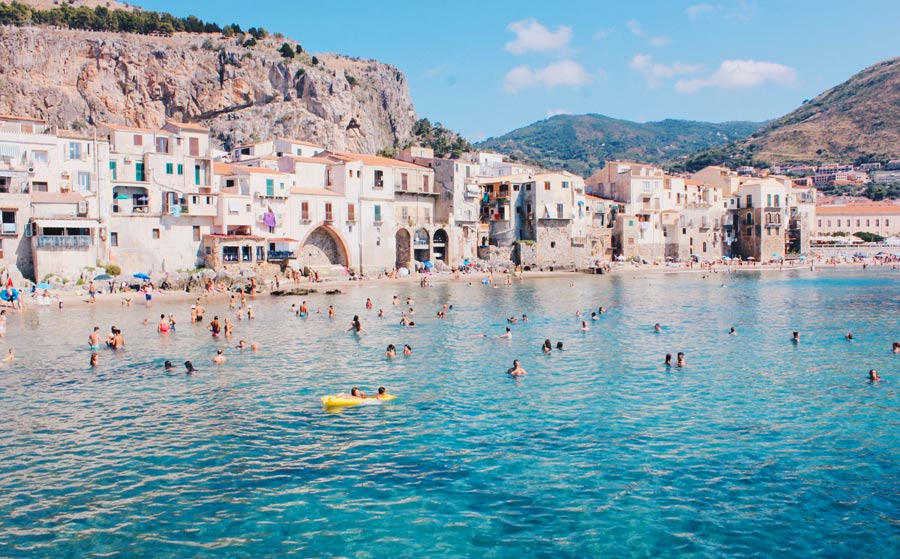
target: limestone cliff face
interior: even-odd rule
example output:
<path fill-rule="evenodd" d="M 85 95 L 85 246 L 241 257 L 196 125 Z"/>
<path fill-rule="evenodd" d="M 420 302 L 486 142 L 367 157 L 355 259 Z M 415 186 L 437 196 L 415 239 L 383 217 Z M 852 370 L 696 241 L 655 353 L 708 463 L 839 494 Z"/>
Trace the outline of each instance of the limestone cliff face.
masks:
<path fill-rule="evenodd" d="M 38 28 L 0 27 L 0 113 L 43 118 L 62 128 L 91 128 L 101 121 L 143 127 L 161 127 L 167 118 L 208 125 L 217 139 L 228 146 L 280 136 L 316 142 L 330 149 L 369 153 L 410 139 L 416 118 L 405 76 L 397 69 L 383 63 L 318 53 L 316 66 L 307 53 L 286 60 L 276 51 L 285 40 L 266 39 L 251 48 L 240 47 L 240 39 L 190 33 L 164 37 Z"/>

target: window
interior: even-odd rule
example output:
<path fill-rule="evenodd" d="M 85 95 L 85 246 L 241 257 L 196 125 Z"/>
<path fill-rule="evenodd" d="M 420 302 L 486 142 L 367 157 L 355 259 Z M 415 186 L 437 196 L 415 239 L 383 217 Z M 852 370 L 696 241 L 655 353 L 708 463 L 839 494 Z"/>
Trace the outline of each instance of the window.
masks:
<path fill-rule="evenodd" d="M 382 221 L 381 209 L 381 205 L 377 204 L 375 205 L 374 206 L 374 221 L 377 223 L 381 223 Z"/>
<path fill-rule="evenodd" d="M 135 165 L 135 180 L 139 182 L 145 182 L 144 163 L 142 162 L 136 162 Z"/>
<path fill-rule="evenodd" d="M 32 192 L 48 192 L 48 183 L 45 181 L 33 181 L 32 184 Z"/>
<path fill-rule="evenodd" d="M 430 177 L 427 175 L 423 175 L 423 190 L 424 192 L 428 192 L 430 187 Z"/>
<path fill-rule="evenodd" d="M 268 197 L 274 196 L 274 180 L 272 179 L 266 179 L 266 196 L 270 196 Z"/>
<path fill-rule="evenodd" d="M 569 182 L 567 181 L 562 181 L 562 188 L 564 189 L 568 189 L 569 187 Z"/>
<path fill-rule="evenodd" d="M 179 175 L 183 175 L 184 167 L 183 169 L 183 164 L 178 164 L 177 167 L 177 174 Z"/>
<path fill-rule="evenodd" d="M 201 235 L 200 226 L 195 225 L 194 227 L 193 225 L 193 240 L 198 243 L 201 239 Z"/>
<path fill-rule="evenodd" d="M 818 221 L 818 227 L 821 228 L 822 226 L 822 221 L 820 218 Z"/>
<path fill-rule="evenodd" d="M 564 217 L 564 204 L 558 202 L 557 207 L 557 217 L 561 219 Z"/>
<path fill-rule="evenodd" d="M 752 225 L 753 223 L 753 217 L 752 213 L 747 213 L 745 219 L 745 223 L 748 225 Z"/>
<path fill-rule="evenodd" d="M 355 205 L 351 203 L 347 205 L 347 221 L 351 222 L 355 222 L 356 221 L 355 216 Z"/>
<path fill-rule="evenodd" d="M 160 239 L 160 229 L 158 228 L 153 228 L 152 231 L 152 239 L 156 239 L 154 240 Z"/>
<path fill-rule="evenodd" d="M 642 184 L 643 192 L 648 194 L 653 192 L 652 183 L 651 181 L 642 181 Z"/>
<path fill-rule="evenodd" d="M 83 172 L 79 172 L 77 177 L 78 191 L 83 192 L 90 191 L 90 173 Z"/>
<path fill-rule="evenodd" d="M 136 146 L 142 146 L 143 140 L 143 136 L 139 134 L 135 134 L 133 137 L 133 145 Z"/>
<path fill-rule="evenodd" d="M 169 153 L 169 139 L 165 137 L 156 137 L 156 149 L 157 153 Z"/>
<path fill-rule="evenodd" d="M 189 138 L 189 154 L 194 157 L 200 156 L 199 143 L 199 138 Z"/>
<path fill-rule="evenodd" d="M 48 151 L 32 151 L 32 159 L 34 163 L 39 164 L 48 164 Z"/>
<path fill-rule="evenodd" d="M 772 194 L 767 194 L 767 205 L 768 207 L 772 207 Z"/>
<path fill-rule="evenodd" d="M 551 185 L 550 181 L 545 181 L 544 184 L 544 189 L 545 191 L 549 191 L 551 189 Z"/>
<path fill-rule="evenodd" d="M 332 203 L 328 202 L 326 203 L 325 204 L 325 221 L 333 221 L 333 208 Z"/>
<path fill-rule="evenodd" d="M 252 261 L 252 248 L 254 247 L 248 246 L 241 246 L 241 260 L 247 262 Z"/>
<path fill-rule="evenodd" d="M 408 208 L 406 207 L 402 207 L 401 210 L 401 221 L 406 222 L 408 219 L 409 215 Z"/>
<path fill-rule="evenodd" d="M 752 200 L 752 195 L 747 195 L 746 198 L 746 206 L 747 208 L 751 208 L 753 207 Z"/>
<path fill-rule="evenodd" d="M 520 189 L 520 185 L 518 184 L 513 184 L 513 191 L 517 191 L 517 193 Z"/>
<path fill-rule="evenodd" d="M 753 236 L 752 227 L 748 227 L 747 229 L 746 227 L 746 236 L 750 237 Z"/>
<path fill-rule="evenodd" d="M 110 232 L 110 246 L 115 247 L 119 246 L 118 245 L 118 233 L 116 232 Z"/>
<path fill-rule="evenodd" d="M 856 221 L 856 226 L 859 227 L 860 227 L 861 223 L 861 221 L 862 220 L 858 219 Z"/>
<path fill-rule="evenodd" d="M 828 220 L 827 223 L 827 227 L 832 227 L 832 223 L 831 220 Z"/>
<path fill-rule="evenodd" d="M 309 202 L 301 202 L 301 221 L 306 222 L 310 222 L 309 211 Z"/>
<path fill-rule="evenodd" d="M 0 229 L 0 233 L 4 235 L 16 235 L 16 212 L 9 210 L 3 210 L 2 213 L 2 229 Z"/>
<path fill-rule="evenodd" d="M 239 251 L 238 247 L 232 246 L 226 246 L 222 248 L 223 256 L 223 262 L 239 262 Z"/>
<path fill-rule="evenodd" d="M 530 183 L 525 185 L 527 186 L 525 187 L 526 191 L 530 191 L 532 190 L 532 186 Z"/>
<path fill-rule="evenodd" d="M 868 218 L 866 221 L 866 227 L 869 227 L 870 225 L 870 221 Z"/>
<path fill-rule="evenodd" d="M 195 174 L 194 181 L 195 181 L 195 185 L 200 185 L 200 165 L 195 165 L 194 174 Z"/>
<path fill-rule="evenodd" d="M 110 175 L 112 180 L 117 180 L 117 162 L 115 161 L 110 161 L 109 163 Z"/>
<path fill-rule="evenodd" d="M 405 191 L 408 190 L 408 174 L 406 173 L 401 173 L 401 190 Z"/>
<path fill-rule="evenodd" d="M 383 171 L 379 170 L 374 170 L 374 181 L 373 188 L 383 188 L 384 181 L 383 180 Z"/>
<path fill-rule="evenodd" d="M 69 142 L 69 159 L 81 159 L 81 144 L 77 142 Z"/>
<path fill-rule="evenodd" d="M 556 247 L 556 243 L 557 242 L 553 241 L 552 240 L 550 244 L 551 248 L 555 248 Z"/>
<path fill-rule="evenodd" d="M 880 221 L 881 220 L 877 219 L 875 221 L 875 227 L 879 227 Z"/>
<path fill-rule="evenodd" d="M 426 224 L 430 224 L 431 223 L 431 219 L 430 208 L 425 207 L 427 208 L 424 208 L 424 220 Z"/>
<path fill-rule="evenodd" d="M 780 207 L 780 195 L 775 195 L 774 198 L 774 207 Z"/>
<path fill-rule="evenodd" d="M 256 249 L 256 260 L 259 261 L 264 261 L 265 259 L 265 250 L 263 246 L 257 246 Z"/>
<path fill-rule="evenodd" d="M 889 227 L 889 220 L 887 219 L 885 219 L 885 227 Z"/>
<path fill-rule="evenodd" d="M 168 175 L 172 175 L 174 171 L 174 167 L 173 163 L 166 163 L 165 167 L 167 176 Z"/>

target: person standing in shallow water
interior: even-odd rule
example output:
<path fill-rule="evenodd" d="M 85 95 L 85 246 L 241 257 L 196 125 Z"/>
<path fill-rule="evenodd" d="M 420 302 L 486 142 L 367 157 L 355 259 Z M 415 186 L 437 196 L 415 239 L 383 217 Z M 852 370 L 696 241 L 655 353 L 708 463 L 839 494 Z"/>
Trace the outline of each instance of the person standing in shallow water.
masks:
<path fill-rule="evenodd" d="M 517 377 L 523 376 L 528 373 L 522 368 L 518 359 L 513 360 L 513 365 L 507 372 L 510 376 Z"/>

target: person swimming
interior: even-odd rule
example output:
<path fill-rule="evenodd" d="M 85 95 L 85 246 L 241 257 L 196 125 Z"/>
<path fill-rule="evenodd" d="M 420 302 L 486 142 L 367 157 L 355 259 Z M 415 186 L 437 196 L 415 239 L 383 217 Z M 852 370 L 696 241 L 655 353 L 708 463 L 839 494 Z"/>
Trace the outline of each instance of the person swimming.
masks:
<path fill-rule="evenodd" d="M 246 349 L 246 345 L 244 340 L 242 339 L 243 340 L 239 340 L 239 342 L 235 347 L 235 349 L 242 350 Z"/>
<path fill-rule="evenodd" d="M 596 312 L 592 312 L 591 316 L 591 320 L 595 320 L 593 321 L 599 320 L 599 318 Z"/>
<path fill-rule="evenodd" d="M 588 331 L 589 329 L 588 325 L 586 321 L 582 320 L 582 324 L 581 329 L 583 331 Z"/>
<path fill-rule="evenodd" d="M 892 347 L 892 353 L 896 354 L 900 354 L 900 342 L 893 342 Z"/>
<path fill-rule="evenodd" d="M 512 338 L 512 334 L 511 330 L 507 325 L 505 333 L 497 337 L 502 338 L 510 339 Z"/>
<path fill-rule="evenodd" d="M 174 365 L 170 360 L 166 360 L 164 364 L 164 369 L 167 373 L 168 372 L 174 371 Z"/>
<path fill-rule="evenodd" d="M 664 364 L 667 367 L 672 367 L 672 356 L 669 352 L 665 355 L 665 359 Z"/>
<path fill-rule="evenodd" d="M 378 399 L 382 399 L 388 395 L 385 387 L 382 386 L 377 389 L 377 394 L 374 398 Z"/>
<path fill-rule="evenodd" d="M 157 326 L 158 333 L 166 333 L 170 331 L 171 325 L 165 314 L 161 314 L 160 319 Z"/>
<path fill-rule="evenodd" d="M 513 360 L 513 365 L 507 372 L 510 376 L 517 377 L 523 376 L 528 373 L 522 368 L 518 359 Z"/>
<path fill-rule="evenodd" d="M 654 326 L 654 330 L 656 333 L 660 333 L 662 332 L 662 328 L 660 323 L 656 323 Z"/>
<path fill-rule="evenodd" d="M 550 354 L 552 350 L 552 344 L 550 340 L 549 339 L 545 339 L 544 344 L 543 342 L 542 350 L 544 354 Z"/>
<path fill-rule="evenodd" d="M 351 397 L 362 399 L 365 399 L 366 397 L 357 387 L 353 387 L 351 390 Z"/>
<path fill-rule="evenodd" d="M 371 310 L 373 307 L 374 306 L 372 301 L 371 299 L 367 297 L 366 299 L 365 306 L 366 309 Z"/>
<path fill-rule="evenodd" d="M 853 341 L 853 336 L 852 332 L 846 334 L 845 339 L 848 341 Z"/>
<path fill-rule="evenodd" d="M 558 351 L 562 351 L 564 350 L 564 346 L 562 341 L 558 341 L 556 345 L 557 352 Z"/>
<path fill-rule="evenodd" d="M 214 364 L 221 365 L 219 364 L 224 364 L 226 362 L 226 358 L 223 353 L 223 349 L 219 348 L 216 354 L 212 360 Z"/>
<path fill-rule="evenodd" d="M 361 325 L 358 315 L 354 315 L 353 319 L 349 328 L 348 327 L 348 331 L 351 331 L 358 335 L 365 331 Z"/>
<path fill-rule="evenodd" d="M 197 371 L 192 364 L 192 362 L 188 360 L 184 362 L 184 365 L 186 370 L 186 374 L 191 374 Z"/>
<path fill-rule="evenodd" d="M 385 354 L 385 357 L 390 358 L 394 358 L 396 354 L 395 348 L 394 344 L 389 344 L 387 347 Z"/>
<path fill-rule="evenodd" d="M 797 331 L 793 331 L 792 336 L 792 340 L 791 340 L 794 344 L 799 343 L 800 339 L 800 333 Z"/>
<path fill-rule="evenodd" d="M 410 356 L 412 354 L 412 350 L 410 345 L 408 344 L 404 344 L 403 354 L 406 356 Z"/>
<path fill-rule="evenodd" d="M 221 325 L 219 321 L 218 316 L 214 316 L 214 318 L 208 326 L 208 329 L 211 333 L 213 337 L 218 337 L 221 333 Z"/>
<path fill-rule="evenodd" d="M 93 367 L 97 367 L 99 364 L 99 354 L 95 351 L 91 353 L 90 360 L 90 366 Z"/>
<path fill-rule="evenodd" d="M 685 354 L 682 352 L 678 352 L 677 355 L 677 367 L 685 367 L 686 365 Z"/>
<path fill-rule="evenodd" d="M 733 336 L 736 336 L 737 334 L 736 329 L 733 327 L 731 327 L 729 331 L 729 334 Z"/>
<path fill-rule="evenodd" d="M 871 369 L 869 372 L 868 376 L 868 380 L 873 383 L 878 382 L 882 381 L 881 380 L 876 369 Z"/>

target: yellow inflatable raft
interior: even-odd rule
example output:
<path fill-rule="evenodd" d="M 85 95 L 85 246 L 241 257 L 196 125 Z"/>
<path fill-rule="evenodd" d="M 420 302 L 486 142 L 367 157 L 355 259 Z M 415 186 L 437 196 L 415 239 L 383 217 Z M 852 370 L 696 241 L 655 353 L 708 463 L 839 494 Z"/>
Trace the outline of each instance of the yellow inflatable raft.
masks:
<path fill-rule="evenodd" d="M 325 407 L 348 407 L 362 405 L 369 405 L 378 404 L 396 399 L 397 395 L 387 394 L 379 398 L 374 397 L 358 398 L 345 394 L 338 394 L 336 395 L 322 396 L 321 401 Z"/>

